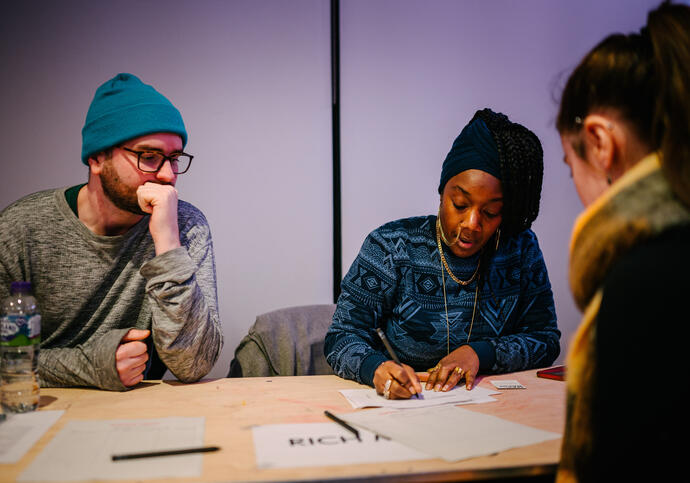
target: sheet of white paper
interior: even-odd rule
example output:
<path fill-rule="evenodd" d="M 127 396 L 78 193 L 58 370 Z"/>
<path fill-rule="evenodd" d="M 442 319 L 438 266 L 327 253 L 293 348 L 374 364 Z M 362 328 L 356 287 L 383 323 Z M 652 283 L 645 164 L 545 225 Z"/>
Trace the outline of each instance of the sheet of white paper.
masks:
<path fill-rule="evenodd" d="M 101 479 L 131 479 L 189 477 L 201 477 L 202 465 L 202 454 L 193 454 L 118 461 L 112 462 L 111 455 L 118 454 L 188 448 L 203 445 L 205 419 L 201 417 L 173 417 L 169 418 L 114 420 L 85 420 L 69 421 L 19 477 L 17 481 L 55 481 Z"/>
<path fill-rule="evenodd" d="M 382 408 L 338 415 L 340 418 L 355 426 L 368 429 L 435 457 L 439 457 L 451 462 L 500 452 L 509 449 L 538 443 L 543 441 L 560 438 L 560 434 L 541 430 L 488 415 L 453 406 L 441 406 L 443 407 L 413 409 L 402 411 Z"/>
<path fill-rule="evenodd" d="M 388 440 L 366 430 L 360 430 L 359 440 L 350 432 L 335 423 L 305 423 L 301 424 L 278 424 L 252 427 L 257 467 L 261 469 L 355 464 L 409 460 L 428 459 L 429 455 L 417 451 L 392 440 Z"/>
<path fill-rule="evenodd" d="M 375 389 L 358 389 L 340 390 L 341 393 L 355 409 L 370 407 L 382 407 L 394 409 L 404 409 L 419 408 L 449 404 L 451 405 L 482 403 L 496 400 L 489 395 L 500 393 L 495 391 L 478 386 L 469 391 L 463 386 L 457 386 L 447 392 L 428 390 L 424 390 L 419 399 L 413 397 L 406 400 L 388 400 L 377 394 Z"/>
<path fill-rule="evenodd" d="M 64 411 L 59 410 L 55 411 L 37 411 L 19 414 L 11 413 L 7 413 L 7 419 L 0 424 L 0 463 L 14 463 L 20 460 L 24 455 L 40 438 L 62 415 Z"/>

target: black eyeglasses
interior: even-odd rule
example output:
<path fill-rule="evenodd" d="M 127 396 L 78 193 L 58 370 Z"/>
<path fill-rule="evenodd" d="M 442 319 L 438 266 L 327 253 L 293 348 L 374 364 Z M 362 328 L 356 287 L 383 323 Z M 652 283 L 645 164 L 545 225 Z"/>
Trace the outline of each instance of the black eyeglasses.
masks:
<path fill-rule="evenodd" d="M 154 173 L 159 171 L 162 167 L 165 161 L 169 161 L 174 174 L 182 174 L 188 171 L 192 161 L 193 156 L 186 153 L 178 153 L 168 156 L 156 151 L 145 151 L 133 150 L 123 146 L 119 146 L 123 149 L 137 155 L 137 166 L 139 170 L 149 173 Z"/>

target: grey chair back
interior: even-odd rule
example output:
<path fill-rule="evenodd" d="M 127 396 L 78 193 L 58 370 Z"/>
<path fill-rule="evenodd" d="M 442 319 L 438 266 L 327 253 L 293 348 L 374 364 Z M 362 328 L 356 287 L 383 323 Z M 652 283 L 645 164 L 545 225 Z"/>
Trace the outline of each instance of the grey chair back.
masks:
<path fill-rule="evenodd" d="M 335 308 L 334 304 L 292 306 L 257 316 L 256 320 L 236 349 L 228 377 L 260 377 L 334 374 L 326 361 L 323 352 L 325 334 L 331 324 Z"/>

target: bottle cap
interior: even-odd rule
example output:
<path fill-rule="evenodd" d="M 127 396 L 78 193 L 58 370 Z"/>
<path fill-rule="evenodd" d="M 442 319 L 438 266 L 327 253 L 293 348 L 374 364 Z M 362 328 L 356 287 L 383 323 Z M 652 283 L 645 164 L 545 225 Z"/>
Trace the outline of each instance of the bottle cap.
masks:
<path fill-rule="evenodd" d="M 30 293 L 32 289 L 32 285 L 31 282 L 23 281 L 16 281 L 11 283 L 10 288 L 10 293 L 14 294 L 17 293 Z"/>

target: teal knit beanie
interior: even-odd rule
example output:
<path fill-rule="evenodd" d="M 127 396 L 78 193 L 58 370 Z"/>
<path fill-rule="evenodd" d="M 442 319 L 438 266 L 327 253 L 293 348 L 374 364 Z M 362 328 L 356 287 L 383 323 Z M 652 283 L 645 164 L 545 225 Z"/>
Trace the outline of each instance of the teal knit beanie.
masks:
<path fill-rule="evenodd" d="M 180 113 L 167 98 L 132 74 L 120 73 L 100 86 L 97 90 L 87 113 L 85 124 L 82 130 L 82 162 L 88 165 L 88 158 L 92 155 L 98 153 L 128 140 L 148 134 L 162 132 L 178 134 L 182 138 L 183 148 L 187 141 L 187 133 Z"/>

